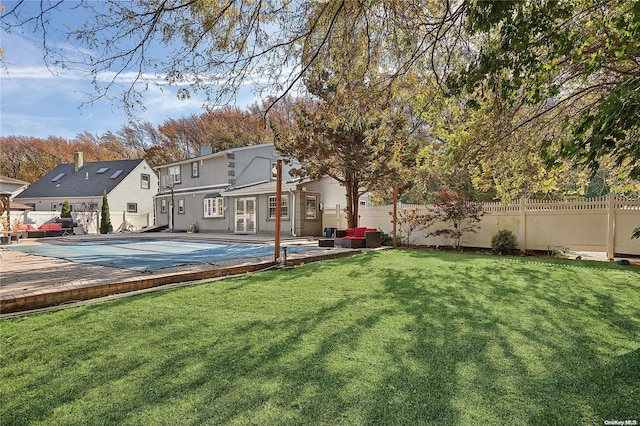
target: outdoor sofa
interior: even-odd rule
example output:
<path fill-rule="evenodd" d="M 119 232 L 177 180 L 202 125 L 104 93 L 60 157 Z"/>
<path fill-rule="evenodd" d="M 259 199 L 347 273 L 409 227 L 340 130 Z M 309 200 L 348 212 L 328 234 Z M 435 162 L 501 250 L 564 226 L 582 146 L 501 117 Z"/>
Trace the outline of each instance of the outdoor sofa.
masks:
<path fill-rule="evenodd" d="M 381 232 L 373 228 L 360 227 L 358 228 L 351 228 L 344 230 L 336 230 L 336 239 L 340 241 L 340 246 L 343 248 L 373 248 L 381 246 Z"/>
<path fill-rule="evenodd" d="M 32 225 L 27 224 L 26 227 L 27 234 L 29 238 L 53 237 L 62 236 L 67 231 L 63 227 L 63 223 L 46 223 L 41 225 L 37 228 Z"/>

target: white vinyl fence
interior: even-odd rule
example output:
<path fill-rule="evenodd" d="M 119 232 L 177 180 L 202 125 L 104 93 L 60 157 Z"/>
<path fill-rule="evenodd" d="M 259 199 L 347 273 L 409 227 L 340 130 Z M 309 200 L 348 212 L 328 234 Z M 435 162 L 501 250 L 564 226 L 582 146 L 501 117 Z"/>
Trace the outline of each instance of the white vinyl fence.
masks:
<path fill-rule="evenodd" d="M 478 233 L 465 233 L 462 238 L 462 246 L 473 247 L 490 248 L 493 235 L 501 229 L 511 230 L 518 238 L 520 250 L 552 250 L 558 248 L 583 251 L 606 252 L 610 259 L 616 254 L 640 255 L 640 239 L 630 239 L 633 229 L 640 224 L 640 198 L 615 195 L 562 201 L 551 201 L 523 199 L 514 204 L 490 203 L 482 203 L 485 214 L 479 224 Z M 372 207 L 359 207 L 359 225 L 380 229 L 385 232 L 392 233 L 392 217 L 393 205 Z M 423 245 L 451 245 L 452 241 L 442 237 L 425 237 L 429 232 L 451 226 L 450 224 L 434 223 L 428 229 L 414 232 L 411 236 L 410 244 Z M 324 207 L 323 216 L 323 227 L 346 229 L 346 215 L 340 205 L 333 208 Z M 428 213 L 426 205 L 407 205 L 398 203 L 398 211 L 415 209 L 420 212 Z"/>
<path fill-rule="evenodd" d="M 153 213 L 148 213 L 110 212 L 110 217 L 114 232 L 138 231 L 145 227 L 153 226 L 154 222 Z M 38 227 L 44 223 L 53 222 L 60 216 L 60 212 L 52 211 L 11 211 L 11 222 L 17 219 L 22 223 Z M 74 230 L 74 234 L 99 234 L 100 212 L 72 212 L 72 218 L 79 224 Z"/>

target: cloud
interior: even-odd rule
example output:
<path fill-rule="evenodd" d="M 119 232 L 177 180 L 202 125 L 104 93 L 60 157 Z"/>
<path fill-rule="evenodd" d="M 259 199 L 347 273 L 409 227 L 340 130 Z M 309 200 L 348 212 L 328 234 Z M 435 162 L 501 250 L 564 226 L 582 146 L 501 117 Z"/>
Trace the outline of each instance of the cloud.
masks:
<path fill-rule="evenodd" d="M 9 134 L 38 137 L 57 136 L 70 139 L 85 131 L 98 135 L 110 131 L 114 132 L 132 119 L 142 119 L 158 125 L 170 118 L 179 118 L 186 115 L 202 113 L 206 100 L 201 92 L 192 92 L 191 98 L 179 100 L 176 95 L 178 89 L 189 85 L 196 79 L 187 77 L 181 83 L 170 85 L 160 76 L 149 73 L 139 74 L 129 71 L 118 74 L 112 71 L 99 72 L 96 77 L 97 84 L 103 88 L 116 78 L 116 83 L 109 92 L 110 97 L 93 101 L 97 93 L 87 69 L 55 68 L 50 69 L 44 64 L 38 40 L 22 34 L 3 34 L 2 45 L 6 52 L 3 62 L 5 69 L 0 69 L 0 107 L 2 114 L 0 125 L 0 134 L 5 135 Z M 132 116 L 126 114 L 120 99 L 123 90 L 127 90 L 139 76 L 150 83 L 147 87 L 135 86 L 146 90 L 141 90 L 141 100 L 145 108 L 134 112 Z M 248 77 L 235 96 L 236 105 L 245 108 L 257 100 L 252 91 L 253 86 L 269 82 L 265 75 L 255 74 Z M 221 85 L 224 79 L 222 75 L 211 75 L 206 82 L 211 89 Z M 59 42 L 60 48 L 75 49 Z"/>

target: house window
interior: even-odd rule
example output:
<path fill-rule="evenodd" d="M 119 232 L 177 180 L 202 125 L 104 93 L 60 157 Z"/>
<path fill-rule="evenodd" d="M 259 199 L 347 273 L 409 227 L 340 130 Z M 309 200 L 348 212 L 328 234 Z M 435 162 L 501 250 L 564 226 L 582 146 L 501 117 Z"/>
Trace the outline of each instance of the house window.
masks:
<path fill-rule="evenodd" d="M 195 161 L 191 163 L 191 177 L 199 177 L 199 162 L 197 161 Z"/>
<path fill-rule="evenodd" d="M 268 219 L 276 219 L 276 196 L 268 196 Z M 288 197 L 284 195 L 281 199 L 281 219 L 288 219 Z"/>
<path fill-rule="evenodd" d="M 306 196 L 306 202 L 305 200 L 306 210 L 306 219 L 316 219 L 317 217 L 317 197 L 315 196 Z"/>
<path fill-rule="evenodd" d="M 56 203 L 51 203 L 51 211 L 58 211 L 58 204 Z"/>
<path fill-rule="evenodd" d="M 89 211 L 92 212 L 97 211 L 98 209 L 98 204 L 96 203 L 90 203 L 89 206 Z"/>
<path fill-rule="evenodd" d="M 137 213 L 137 203 L 127 203 L 127 212 L 130 213 Z"/>
<path fill-rule="evenodd" d="M 163 198 L 162 200 L 161 198 L 161 213 L 166 213 L 167 211 L 167 200 Z"/>
<path fill-rule="evenodd" d="M 185 203 L 184 199 L 179 199 L 178 202 L 178 214 L 184 214 L 185 212 Z"/>
<path fill-rule="evenodd" d="M 277 179 L 277 162 L 272 162 L 271 165 L 271 178 L 273 179 Z"/>
<path fill-rule="evenodd" d="M 150 175 L 148 174 L 141 174 L 141 188 L 144 189 L 150 189 Z"/>
<path fill-rule="evenodd" d="M 169 167 L 168 172 L 169 172 L 169 176 L 172 176 L 172 182 L 175 183 L 179 183 L 181 182 L 180 165 L 176 166 Z"/>
<path fill-rule="evenodd" d="M 222 197 L 215 198 L 204 198 L 204 218 L 220 217 L 224 217 L 224 203 Z"/>

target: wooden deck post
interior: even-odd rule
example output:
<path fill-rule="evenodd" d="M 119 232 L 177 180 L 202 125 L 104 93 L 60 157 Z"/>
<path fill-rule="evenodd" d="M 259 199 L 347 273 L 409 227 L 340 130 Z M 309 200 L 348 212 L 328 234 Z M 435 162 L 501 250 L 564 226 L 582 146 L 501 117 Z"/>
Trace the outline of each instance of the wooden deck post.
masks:
<path fill-rule="evenodd" d="M 281 210 L 282 188 L 282 160 L 278 159 L 276 163 L 276 210 L 275 235 L 274 262 L 279 262 L 280 254 L 280 241 L 281 219 Z"/>

